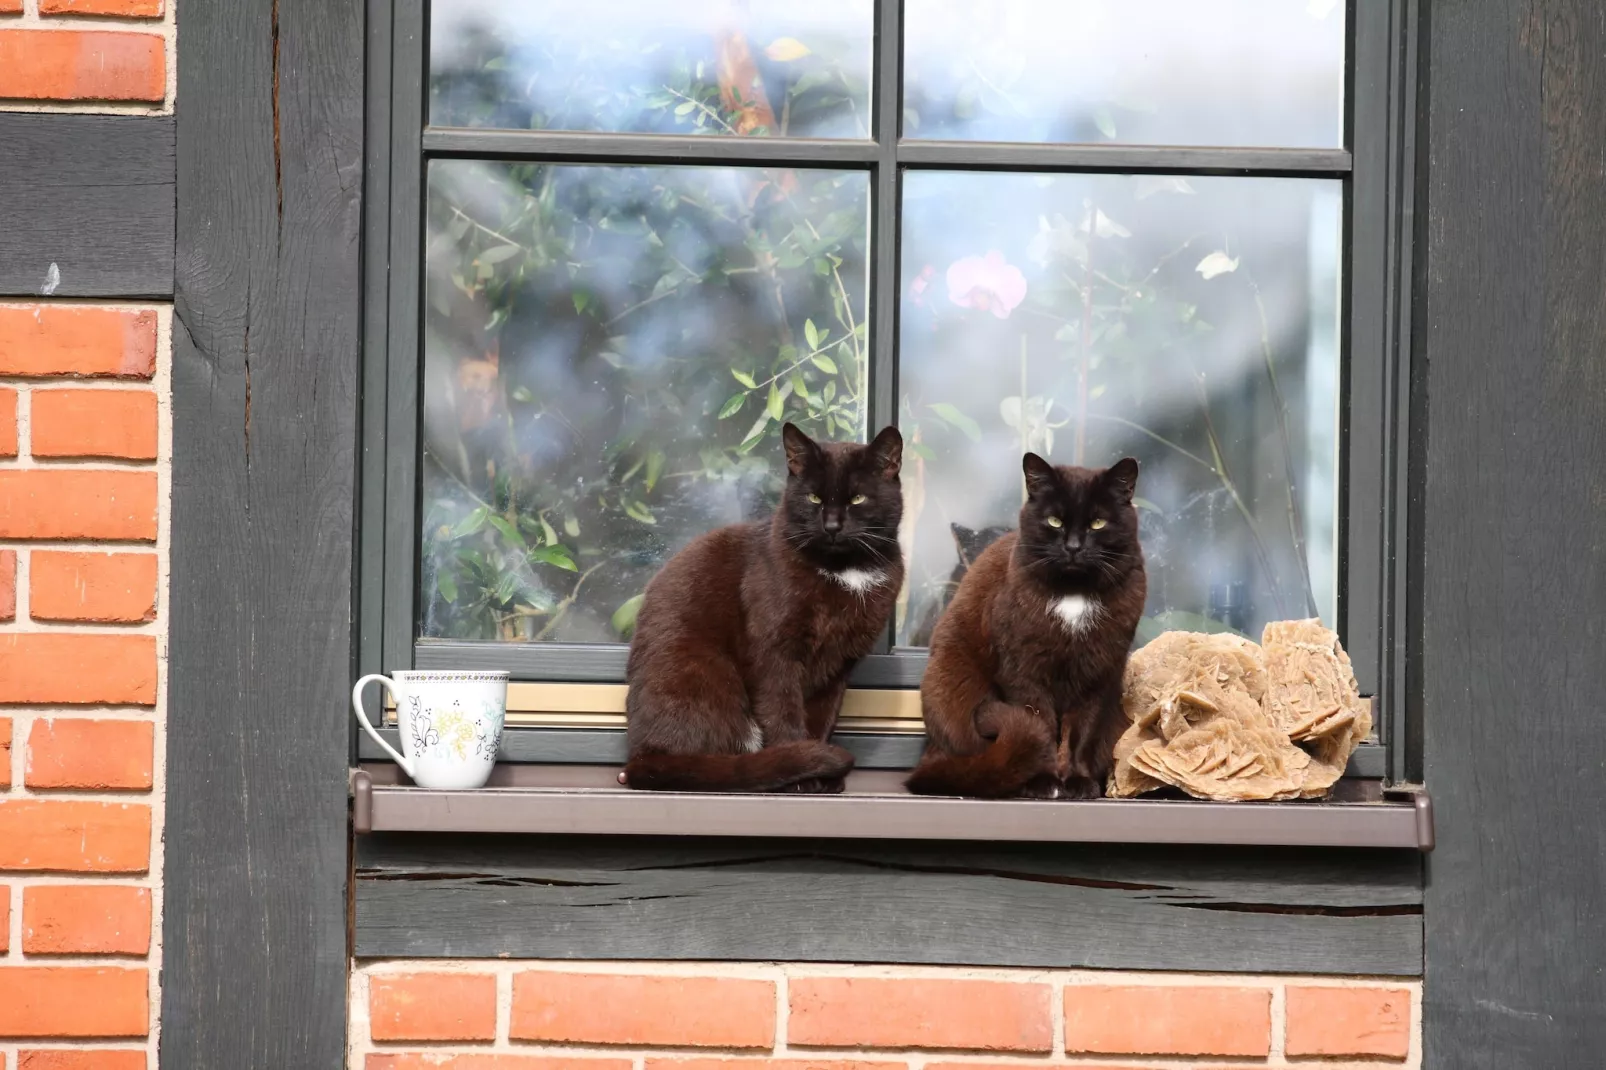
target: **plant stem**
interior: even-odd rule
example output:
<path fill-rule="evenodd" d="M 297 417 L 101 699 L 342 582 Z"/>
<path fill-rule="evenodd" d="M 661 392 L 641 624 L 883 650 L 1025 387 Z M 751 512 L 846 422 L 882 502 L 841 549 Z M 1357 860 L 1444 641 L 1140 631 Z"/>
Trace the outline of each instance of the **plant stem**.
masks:
<path fill-rule="evenodd" d="M 1272 392 L 1285 468 L 1285 486 L 1287 498 L 1287 520 L 1303 584 L 1308 613 L 1315 617 L 1318 613 L 1308 562 L 1303 522 L 1297 504 L 1296 477 L 1288 420 L 1287 404 L 1277 379 L 1269 338 L 1268 318 L 1258 283 L 1246 272 L 1246 279 L 1252 291 L 1260 322 L 1260 342 L 1265 369 Z"/>
<path fill-rule="evenodd" d="M 1097 235 L 1098 208 L 1089 202 L 1088 210 L 1087 253 L 1084 265 L 1084 283 L 1082 289 L 1082 304 L 1077 385 L 1077 420 L 1073 458 L 1075 465 L 1085 464 L 1086 440 L 1086 428 L 1088 416 L 1088 390 L 1094 269 L 1093 264 L 1093 252 Z"/>
<path fill-rule="evenodd" d="M 1241 515 L 1251 536 L 1259 563 L 1267 578 L 1280 616 L 1285 616 L 1287 611 L 1285 599 L 1268 551 L 1252 513 L 1248 508 L 1228 470 L 1219 439 L 1213 425 L 1203 376 L 1195 372 L 1194 379 L 1209 445 L 1217 474 Z"/>
<path fill-rule="evenodd" d="M 538 642 L 545 639 L 560 622 L 576 601 L 582 587 L 591 574 L 608 563 L 610 559 L 604 559 L 580 574 L 569 594 L 562 599 L 554 609 L 551 617 L 533 639 Z"/>

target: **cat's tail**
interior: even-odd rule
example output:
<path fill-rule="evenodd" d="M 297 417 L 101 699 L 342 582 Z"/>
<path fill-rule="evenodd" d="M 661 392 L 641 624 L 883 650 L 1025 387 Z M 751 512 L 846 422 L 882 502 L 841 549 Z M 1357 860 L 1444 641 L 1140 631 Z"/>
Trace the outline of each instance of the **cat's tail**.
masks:
<path fill-rule="evenodd" d="M 752 793 L 781 791 L 810 780 L 840 781 L 854 765 L 853 755 L 841 747 L 819 741 L 810 740 L 778 744 L 748 753 L 720 755 L 643 754 L 632 757 L 625 766 L 622 781 L 637 790 Z"/>
<path fill-rule="evenodd" d="M 968 755 L 935 752 L 930 747 L 905 782 L 908 790 L 916 794 L 988 798 L 1005 798 L 1017 795 L 1033 777 L 1052 768 L 1052 743 L 1042 724 L 1024 709 L 999 709 L 994 714 L 999 729 L 996 738 L 980 753 Z"/>

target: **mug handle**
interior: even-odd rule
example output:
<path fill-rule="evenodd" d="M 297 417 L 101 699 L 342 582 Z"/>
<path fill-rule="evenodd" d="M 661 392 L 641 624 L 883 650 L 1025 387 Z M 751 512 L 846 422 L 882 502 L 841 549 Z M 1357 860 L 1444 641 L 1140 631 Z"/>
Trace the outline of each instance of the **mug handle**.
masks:
<path fill-rule="evenodd" d="M 358 719 L 361 726 L 380 747 L 389 754 L 410 778 L 414 778 L 414 765 L 387 742 L 378 732 L 370 721 L 362 704 L 362 693 L 366 685 L 372 682 L 378 682 L 395 698 L 399 708 L 402 698 L 401 693 L 392 679 L 381 674 L 369 674 L 359 679 L 353 687 L 352 700 L 354 714 Z"/>

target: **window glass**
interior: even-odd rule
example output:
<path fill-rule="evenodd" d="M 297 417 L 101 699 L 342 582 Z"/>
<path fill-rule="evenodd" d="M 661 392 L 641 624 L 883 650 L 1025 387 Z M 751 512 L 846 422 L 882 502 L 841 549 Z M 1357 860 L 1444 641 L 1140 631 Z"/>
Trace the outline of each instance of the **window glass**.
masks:
<path fill-rule="evenodd" d="M 431 17 L 430 120 L 435 125 L 550 130 L 869 138 L 873 0 L 719 0 L 698 4 L 670 4 L 657 0 L 592 0 L 582 5 L 481 0 L 437 0 Z"/>
<path fill-rule="evenodd" d="M 905 138 L 1034 142 L 1236 146 L 1339 147 L 1342 143 L 1346 6 L 1338 0 L 905 0 Z"/>
<path fill-rule="evenodd" d="M 513 641 L 622 642 L 628 635 L 642 588 L 668 557 L 701 531 L 768 513 L 781 487 L 780 428 L 789 419 L 816 436 L 862 438 L 866 413 L 868 176 L 864 173 L 746 168 L 608 167 L 438 160 L 428 166 L 420 597 L 424 637 Z"/>
<path fill-rule="evenodd" d="M 1023 493 L 1019 457 L 1028 449 L 1059 463 L 1105 466 L 1128 454 L 1140 459 L 1139 505 L 1150 598 L 1139 643 L 1166 629 L 1217 630 L 1224 625 L 1257 638 L 1265 621 L 1314 615 L 1336 620 L 1339 235 L 1341 185 L 1336 181 L 1257 178 L 913 172 L 904 179 L 899 365 L 900 421 L 908 443 L 904 476 L 911 583 L 897 628 L 900 644 L 923 646 L 966 558 L 1015 524 Z"/>

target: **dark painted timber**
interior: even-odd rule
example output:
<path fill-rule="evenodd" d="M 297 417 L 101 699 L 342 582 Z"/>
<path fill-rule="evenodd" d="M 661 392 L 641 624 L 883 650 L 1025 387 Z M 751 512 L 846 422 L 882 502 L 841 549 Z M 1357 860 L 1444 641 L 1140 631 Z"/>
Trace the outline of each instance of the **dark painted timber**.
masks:
<path fill-rule="evenodd" d="M 175 125 L 172 117 L 0 113 L 0 297 L 168 298 L 174 292 L 175 170 Z"/>

